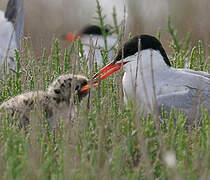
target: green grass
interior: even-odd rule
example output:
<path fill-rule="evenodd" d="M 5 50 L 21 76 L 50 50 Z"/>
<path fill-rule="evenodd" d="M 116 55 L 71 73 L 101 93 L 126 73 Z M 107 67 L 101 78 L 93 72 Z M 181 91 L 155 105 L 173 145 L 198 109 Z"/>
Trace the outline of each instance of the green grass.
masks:
<path fill-rule="evenodd" d="M 172 115 L 168 116 L 163 113 L 164 117 L 161 124 L 157 123 L 152 116 L 145 118 L 137 113 L 135 104 L 131 102 L 128 106 L 124 106 L 121 82 L 121 73 L 116 73 L 115 75 L 103 81 L 98 89 L 92 92 L 90 103 L 87 98 L 78 106 L 79 111 L 72 127 L 69 122 L 59 121 L 56 129 L 52 132 L 47 125 L 43 126 L 40 122 L 46 119 L 38 114 L 36 108 L 31 115 L 31 123 L 27 133 L 22 129 L 20 130 L 17 126 L 9 124 L 9 117 L 1 113 L 0 140 L 0 179 L 60 179 L 168 179 L 208 179 L 210 176 L 210 119 L 206 112 L 203 113 L 203 127 L 193 127 L 187 130 L 185 119 L 182 113 L 176 114 L 176 126 Z M 65 73 L 71 73 L 82 74 L 89 76 L 85 59 L 82 55 L 82 46 L 81 42 L 69 45 L 68 49 L 62 49 L 56 40 L 49 55 L 44 49 L 41 57 L 38 58 L 33 56 L 28 42 L 25 42 L 25 48 L 20 52 L 16 52 L 16 58 L 18 61 L 18 68 L 14 76 L 8 76 L 7 79 L 0 81 L 0 103 L 20 93 L 40 89 L 45 90 L 49 83 L 53 81 L 59 75 Z M 172 50 L 171 57 L 174 67 L 184 67 L 186 56 L 189 60 L 191 69 L 208 71 L 209 62 L 205 61 L 204 48 L 200 40 L 196 47 L 190 48 L 190 41 L 188 37 L 184 40 L 178 40 L 174 29 L 169 20 L 169 34 L 171 38 L 170 46 Z M 168 153 L 176 157 L 176 162 L 170 166 L 165 161 Z M 101 23 L 102 27 L 105 27 L 102 20 Z"/>

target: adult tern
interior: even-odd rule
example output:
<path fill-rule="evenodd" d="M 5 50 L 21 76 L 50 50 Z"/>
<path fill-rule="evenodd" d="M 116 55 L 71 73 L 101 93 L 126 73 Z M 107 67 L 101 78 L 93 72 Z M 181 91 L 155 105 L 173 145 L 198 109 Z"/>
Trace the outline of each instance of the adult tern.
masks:
<path fill-rule="evenodd" d="M 164 105 L 166 111 L 170 112 L 172 107 L 178 110 L 183 110 L 188 119 L 188 123 L 195 120 L 200 120 L 202 106 L 206 108 L 209 114 L 210 112 L 210 79 L 208 78 L 210 74 L 200 71 L 196 71 L 184 69 L 177 69 L 172 67 L 167 55 L 162 45 L 158 39 L 150 35 L 139 35 L 134 37 L 124 44 L 123 48 L 119 50 L 117 55 L 112 62 L 98 72 L 94 77 L 94 85 L 97 86 L 98 82 L 97 78 L 104 79 L 122 67 L 125 72 L 122 80 L 125 103 L 130 99 L 135 99 L 146 112 L 154 112 L 154 104 L 158 105 L 158 110 L 161 110 L 162 105 Z M 90 90 L 90 85 L 87 85 L 80 90 L 85 91 Z"/>
<path fill-rule="evenodd" d="M 6 72 L 8 73 L 10 72 L 10 68 L 15 69 L 16 69 L 16 62 L 14 58 L 15 54 L 14 50 L 19 48 L 20 46 L 20 38 L 23 34 L 24 21 L 24 17 L 23 0 L 9 0 L 7 6 L 6 12 L 0 11 L 0 67 L 1 73 L 4 66 L 5 64 L 6 68 Z"/>
<path fill-rule="evenodd" d="M 78 34 L 68 33 L 65 38 L 67 41 L 72 42 L 74 39 L 78 39 L 80 37 L 81 40 L 83 44 L 84 53 L 87 58 L 90 52 L 91 54 L 91 47 L 92 45 L 93 49 L 92 53 L 94 54 L 94 58 L 97 65 L 101 68 L 103 65 L 104 64 L 103 61 L 100 49 L 105 49 L 107 48 L 108 54 L 108 61 L 111 61 L 111 59 L 114 55 L 114 48 L 116 44 L 117 46 L 117 36 L 115 36 L 107 26 L 104 30 L 107 35 L 106 40 L 106 44 L 105 46 L 105 41 L 103 35 L 102 29 L 99 26 L 95 25 L 88 25 L 82 29 Z"/>

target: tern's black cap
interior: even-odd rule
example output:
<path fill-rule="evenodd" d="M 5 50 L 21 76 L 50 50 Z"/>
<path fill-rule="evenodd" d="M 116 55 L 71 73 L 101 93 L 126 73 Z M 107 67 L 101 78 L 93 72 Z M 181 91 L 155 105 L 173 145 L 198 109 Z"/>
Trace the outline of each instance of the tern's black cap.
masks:
<path fill-rule="evenodd" d="M 102 31 L 100 27 L 96 25 L 88 25 L 79 33 L 82 35 L 102 35 Z M 110 30 L 107 26 L 105 29 L 106 34 L 107 33 L 111 32 L 110 31 Z"/>
<path fill-rule="evenodd" d="M 17 1 L 13 0 L 9 0 L 7 6 L 5 14 L 5 17 L 6 19 L 14 24 L 15 24 L 16 19 L 17 15 L 17 10 L 16 5 L 17 7 Z"/>
<path fill-rule="evenodd" d="M 135 36 L 124 44 L 123 48 L 121 48 L 118 52 L 117 56 L 115 58 L 115 62 L 118 61 L 122 60 L 122 58 L 125 58 L 132 55 L 136 54 L 138 52 L 138 48 L 139 46 L 140 50 L 144 50 L 149 49 L 158 50 L 163 57 L 163 58 L 165 62 L 168 66 L 171 66 L 170 62 L 164 49 L 162 46 L 162 45 L 158 39 L 153 36 L 149 35 L 139 35 Z"/>

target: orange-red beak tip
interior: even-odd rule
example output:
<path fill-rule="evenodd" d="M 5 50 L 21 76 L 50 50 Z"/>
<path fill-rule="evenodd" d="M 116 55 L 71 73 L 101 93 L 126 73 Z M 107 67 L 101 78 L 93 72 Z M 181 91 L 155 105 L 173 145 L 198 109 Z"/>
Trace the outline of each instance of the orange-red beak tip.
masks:
<path fill-rule="evenodd" d="M 92 85 L 88 84 L 84 86 L 80 89 L 80 93 L 84 93 L 90 91 L 91 87 L 91 86 Z M 93 83 L 93 87 L 95 87 L 95 89 L 98 85 L 99 84 L 98 81 Z"/>
<path fill-rule="evenodd" d="M 69 42 L 73 42 L 74 40 L 78 40 L 79 38 L 79 36 L 73 33 L 69 33 L 65 36 L 65 40 Z"/>
<path fill-rule="evenodd" d="M 93 78 L 98 78 L 98 77 L 102 80 L 106 78 L 115 72 L 121 69 L 123 65 L 127 63 L 128 62 L 124 62 L 120 63 L 116 63 L 112 65 L 112 63 L 109 64 L 103 68 L 97 73 L 95 74 Z"/>
<path fill-rule="evenodd" d="M 98 77 L 101 81 L 102 80 L 106 78 L 115 72 L 121 69 L 122 66 L 128 62 L 123 62 L 121 63 L 116 63 L 112 65 L 112 63 L 109 64 L 103 68 L 97 73 L 93 76 L 93 80 L 95 80 L 95 82 L 93 82 L 93 86 L 96 87 L 98 86 L 99 82 L 97 79 Z M 84 86 L 80 89 L 80 93 L 84 93 L 90 90 L 91 88 L 90 84 L 88 84 Z"/>

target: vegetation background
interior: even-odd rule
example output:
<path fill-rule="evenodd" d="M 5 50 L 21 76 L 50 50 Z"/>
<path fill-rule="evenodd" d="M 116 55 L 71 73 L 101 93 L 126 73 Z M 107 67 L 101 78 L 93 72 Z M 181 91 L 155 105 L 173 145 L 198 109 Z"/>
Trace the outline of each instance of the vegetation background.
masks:
<path fill-rule="evenodd" d="M 124 5 L 126 8 L 126 32 L 135 34 L 140 33 L 148 33 L 155 34 L 159 28 L 164 36 L 163 41 L 164 45 L 168 40 L 167 25 L 168 16 L 171 16 L 173 24 L 179 31 L 179 38 L 183 38 L 188 32 L 192 32 L 193 41 L 194 43 L 198 40 L 202 40 L 205 46 L 210 43 L 210 23 L 209 19 L 210 15 L 210 0 L 204 0 L 199 1 L 195 0 L 188 0 L 184 1 L 180 0 L 173 1 L 169 0 L 153 1 L 155 0 L 99 0 L 100 3 L 103 8 L 104 13 L 107 16 L 106 21 L 107 24 L 113 24 L 112 15 L 114 5 L 118 16 L 117 17 L 119 22 L 123 19 L 124 9 Z M 51 44 L 51 39 L 56 36 L 57 38 L 62 39 L 62 35 L 68 32 L 73 32 L 77 31 L 89 23 L 95 23 L 96 11 L 96 4 L 94 0 L 29 0 L 25 0 L 24 4 L 25 10 L 25 35 L 30 36 L 33 43 L 33 48 L 40 56 L 40 44 L 49 48 Z M 0 0 L 0 9 L 4 10 L 8 0 Z"/>
<path fill-rule="evenodd" d="M 36 109 L 31 113 L 31 124 L 27 132 L 19 129 L 16 125 L 9 122 L 10 118 L 5 114 L 1 113 L 0 140 L 0 179 L 113 179 L 209 179 L 210 175 L 210 118 L 203 109 L 203 127 L 192 126 L 186 128 L 186 120 L 181 111 L 175 115 L 162 112 L 163 117 L 160 124 L 159 119 L 156 115 L 150 115 L 146 118 L 137 113 L 135 103 L 131 102 L 125 107 L 123 99 L 121 79 L 123 73 L 119 72 L 102 82 L 99 88 L 91 92 L 90 102 L 87 98 L 78 105 L 78 116 L 74 119 L 73 126 L 71 121 L 59 121 L 56 128 L 52 131 L 45 122 L 45 116 Z M 77 1 L 65 1 L 66 5 L 57 0 L 36 1 L 28 0 L 25 4 L 26 16 L 25 29 L 27 37 L 23 41 L 23 48 L 15 53 L 18 64 L 18 69 L 14 76 L 9 76 L 5 79 L 0 81 L 0 103 L 20 93 L 40 89 L 44 90 L 59 74 L 70 73 L 83 74 L 89 77 L 86 60 L 83 56 L 82 45 L 79 41 L 72 44 L 66 44 L 54 39 L 69 31 L 74 31 L 90 22 L 98 22 L 102 20 L 101 26 L 112 21 L 112 4 L 103 1 L 104 13 L 108 15 L 106 19 L 101 18 L 95 11 L 101 12 L 100 8 L 96 9 L 96 2 L 84 3 Z M 122 35 L 127 39 L 128 32 L 137 33 L 151 33 L 160 38 L 170 55 L 170 59 L 174 67 L 180 68 L 187 67 L 196 70 L 209 71 L 210 58 L 209 53 L 209 25 L 207 8 L 210 2 L 204 1 L 189 1 L 172 4 L 165 0 L 160 4 L 155 4 L 151 1 L 138 1 L 126 2 L 126 24 L 127 30 Z M 118 22 L 124 18 L 123 3 L 116 4 Z M 199 19 L 191 17 L 197 12 Z M 93 13 L 98 19 L 92 21 Z M 188 34 L 192 31 L 192 39 Z M 167 17 L 171 14 L 171 19 Z M 114 27 L 120 29 L 121 26 Z M 87 17 L 85 14 L 87 9 Z"/>

